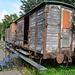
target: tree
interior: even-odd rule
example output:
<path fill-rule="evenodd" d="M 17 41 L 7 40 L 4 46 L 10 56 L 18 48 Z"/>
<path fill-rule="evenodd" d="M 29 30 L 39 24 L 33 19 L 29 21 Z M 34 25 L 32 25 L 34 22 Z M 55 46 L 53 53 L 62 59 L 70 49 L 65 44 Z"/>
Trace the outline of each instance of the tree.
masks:
<path fill-rule="evenodd" d="M 59 1 L 71 4 L 73 5 L 73 4 L 75 1 L 75 0 L 21 0 L 22 5 L 20 7 L 21 11 L 20 12 L 20 16 L 24 15 L 26 13 L 30 10 L 34 8 L 35 6 L 43 1 Z"/>
<path fill-rule="evenodd" d="M 9 27 L 9 25 L 12 21 L 12 15 L 5 15 L 4 17 L 6 18 L 2 19 L 3 23 L 0 25 L 2 25 L 2 29 L 0 30 L 1 34 L 1 37 L 5 36 L 5 29 L 8 25 Z M 13 15 L 16 21 L 18 18 L 19 17 L 15 14 L 13 14 Z"/>
<path fill-rule="evenodd" d="M 26 13 L 30 10 L 34 8 L 35 6 L 45 0 L 26 0 L 28 1 L 24 0 L 21 0 L 22 5 L 20 7 L 21 11 L 20 12 L 20 16 L 24 15 Z"/>
<path fill-rule="evenodd" d="M 1 37 L 3 29 L 2 24 L 1 22 L 0 25 L 0 40 L 3 41 L 2 36 Z"/>

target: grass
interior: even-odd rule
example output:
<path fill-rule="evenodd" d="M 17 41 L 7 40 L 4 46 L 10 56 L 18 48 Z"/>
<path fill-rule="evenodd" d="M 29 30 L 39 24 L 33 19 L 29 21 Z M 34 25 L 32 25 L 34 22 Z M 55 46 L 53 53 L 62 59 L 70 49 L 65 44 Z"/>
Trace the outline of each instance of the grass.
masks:
<path fill-rule="evenodd" d="M 47 70 L 45 71 L 41 71 L 37 70 L 30 65 L 24 61 L 25 65 L 24 63 L 24 67 L 20 68 L 23 74 L 26 75 L 75 75 L 75 64 L 69 64 L 67 68 L 65 64 L 60 64 L 62 65 L 56 64 L 56 66 L 55 67 L 51 67 L 51 65 L 47 62 L 49 61 L 46 62 L 47 61 L 43 61 L 44 63 L 41 64 L 47 68 Z"/>

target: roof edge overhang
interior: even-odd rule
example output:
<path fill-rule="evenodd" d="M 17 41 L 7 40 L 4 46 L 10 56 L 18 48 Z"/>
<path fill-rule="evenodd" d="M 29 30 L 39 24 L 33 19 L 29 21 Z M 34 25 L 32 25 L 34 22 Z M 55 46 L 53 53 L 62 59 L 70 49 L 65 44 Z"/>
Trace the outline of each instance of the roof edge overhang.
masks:
<path fill-rule="evenodd" d="M 26 17 L 30 15 L 31 13 L 35 11 L 41 7 L 45 6 L 46 4 L 50 4 L 61 5 L 71 8 L 75 10 L 75 7 L 70 4 L 62 2 L 56 1 L 44 1 L 42 2 L 34 7 L 34 8 L 29 11 L 24 15 L 15 21 L 16 22 L 20 19 L 24 17 Z M 10 24 L 11 24 L 11 23 L 10 22 Z"/>

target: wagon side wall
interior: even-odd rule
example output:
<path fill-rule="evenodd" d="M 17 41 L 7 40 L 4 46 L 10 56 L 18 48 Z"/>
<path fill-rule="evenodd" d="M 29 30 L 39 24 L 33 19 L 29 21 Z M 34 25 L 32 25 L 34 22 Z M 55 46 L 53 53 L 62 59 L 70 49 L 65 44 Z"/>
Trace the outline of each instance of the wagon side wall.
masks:
<path fill-rule="evenodd" d="M 18 42 L 20 40 L 21 47 L 23 44 L 23 36 L 24 38 L 23 33 L 23 31 L 24 27 L 23 29 L 24 23 L 24 18 L 20 18 L 22 19 L 18 20 L 16 26 L 17 24 L 16 29 L 16 35 L 15 33 L 16 39 L 17 41 L 16 41 L 18 45 Z"/>
<path fill-rule="evenodd" d="M 30 35 L 30 48 L 34 51 L 36 48 L 36 52 L 41 52 L 43 49 L 43 44 L 44 30 L 44 7 L 43 7 L 39 9 L 30 15 L 30 28 L 31 26 L 30 30 L 31 28 L 30 32 L 31 30 Z"/>

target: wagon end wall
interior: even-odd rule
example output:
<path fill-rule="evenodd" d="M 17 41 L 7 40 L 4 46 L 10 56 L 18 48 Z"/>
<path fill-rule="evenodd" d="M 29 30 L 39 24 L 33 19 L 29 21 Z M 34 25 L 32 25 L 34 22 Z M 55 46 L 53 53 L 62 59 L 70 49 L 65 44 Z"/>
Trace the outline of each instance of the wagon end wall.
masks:
<path fill-rule="evenodd" d="M 49 10 L 47 13 L 47 34 L 46 45 L 46 49 L 47 53 L 52 52 L 56 50 L 58 50 L 59 39 L 59 35 L 60 21 L 60 6 L 58 5 L 48 5 L 45 7 L 50 9 Z"/>

